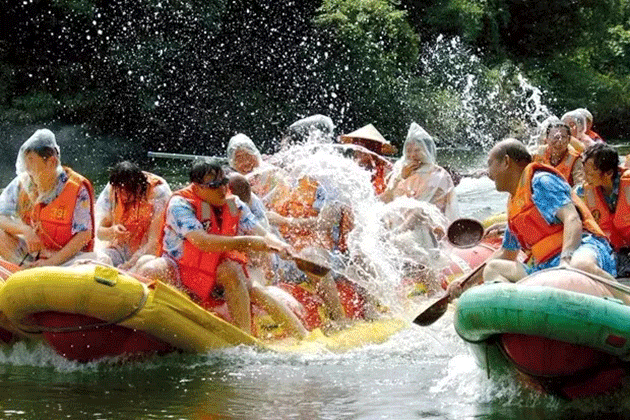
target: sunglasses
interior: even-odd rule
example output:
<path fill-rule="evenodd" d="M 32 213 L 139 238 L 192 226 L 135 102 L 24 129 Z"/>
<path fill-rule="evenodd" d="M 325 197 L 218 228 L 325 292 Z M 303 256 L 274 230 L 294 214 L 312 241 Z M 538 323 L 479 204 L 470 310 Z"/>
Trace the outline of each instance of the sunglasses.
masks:
<path fill-rule="evenodd" d="M 228 184 L 229 180 L 226 176 L 224 178 L 216 180 L 211 181 L 206 183 L 199 183 L 201 186 L 212 189 L 216 189 L 226 185 Z"/>

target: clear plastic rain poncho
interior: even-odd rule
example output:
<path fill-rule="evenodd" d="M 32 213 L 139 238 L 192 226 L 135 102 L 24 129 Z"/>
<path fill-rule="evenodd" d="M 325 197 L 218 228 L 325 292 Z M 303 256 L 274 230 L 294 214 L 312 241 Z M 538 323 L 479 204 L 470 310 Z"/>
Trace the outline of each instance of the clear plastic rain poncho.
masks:
<path fill-rule="evenodd" d="M 60 150 L 53 132 L 47 129 L 39 129 L 28 139 L 21 145 L 16 162 L 16 174 L 19 176 L 26 173 L 26 153 L 32 151 L 38 151 L 47 148 L 55 149 L 57 153 L 58 166 L 57 170 L 59 174 L 62 170 L 60 156 Z"/>
<path fill-rule="evenodd" d="M 260 152 L 252 140 L 245 134 L 239 133 L 232 137 L 229 141 L 227 148 L 227 156 L 230 167 L 245 175 L 250 183 L 252 190 L 263 202 L 267 202 L 271 197 L 271 195 L 278 185 L 283 182 L 283 178 L 280 168 L 268 163 L 263 160 Z M 241 169 L 237 156 L 237 151 L 243 151 L 255 160 L 255 164 L 244 172 L 235 168 Z"/>
<path fill-rule="evenodd" d="M 388 181 L 388 189 L 392 191 L 394 197 L 405 196 L 434 204 L 445 216 L 451 222 L 459 216 L 454 184 L 450 175 L 446 170 L 436 164 L 436 147 L 433 139 L 424 129 L 414 122 L 410 127 L 403 148 L 403 156 L 395 163 Z M 404 180 L 402 176 L 403 169 L 407 164 L 421 164 Z M 419 149 L 421 157 L 419 160 L 413 156 L 408 156 L 414 145 Z"/>
<path fill-rule="evenodd" d="M 238 166 L 236 160 L 235 156 L 237 151 L 240 150 L 247 152 L 250 156 L 254 157 L 257 162 L 256 167 L 260 166 L 262 162 L 262 158 L 260 153 L 258 149 L 254 143 L 246 134 L 238 133 L 230 139 L 227 148 L 227 152 L 228 163 L 230 167 L 234 169 Z"/>

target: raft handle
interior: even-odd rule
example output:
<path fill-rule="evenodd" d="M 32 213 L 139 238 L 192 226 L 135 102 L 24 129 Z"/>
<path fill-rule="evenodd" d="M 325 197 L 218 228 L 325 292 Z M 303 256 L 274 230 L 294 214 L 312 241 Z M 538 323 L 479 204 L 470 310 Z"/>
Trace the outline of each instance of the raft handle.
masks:
<path fill-rule="evenodd" d="M 95 276 L 94 278 L 96 282 L 107 286 L 114 287 L 116 284 L 116 280 Z"/>
<path fill-rule="evenodd" d="M 625 304 L 621 299 L 610 296 L 604 296 L 603 299 L 616 303 L 623 305 L 625 305 Z"/>
<path fill-rule="evenodd" d="M 97 283 L 112 287 L 116 285 L 119 273 L 119 270 L 114 267 L 109 266 L 105 265 L 96 265 L 94 268 L 94 279 Z"/>

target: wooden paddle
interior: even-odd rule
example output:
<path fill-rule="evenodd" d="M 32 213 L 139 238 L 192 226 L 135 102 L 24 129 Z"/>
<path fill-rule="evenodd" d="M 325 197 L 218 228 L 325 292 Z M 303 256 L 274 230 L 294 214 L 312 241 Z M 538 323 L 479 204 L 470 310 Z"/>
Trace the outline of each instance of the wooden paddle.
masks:
<path fill-rule="evenodd" d="M 422 312 L 413 320 L 414 323 L 424 327 L 432 324 L 444 315 L 448 307 L 448 304 L 451 299 L 451 293 L 447 290 L 441 297 Z M 492 258 L 494 254 L 489 257 L 481 264 L 472 271 L 466 275 L 464 277 L 460 282 L 460 287 L 464 288 L 470 281 L 477 274 L 485 267 L 487 262 Z"/>

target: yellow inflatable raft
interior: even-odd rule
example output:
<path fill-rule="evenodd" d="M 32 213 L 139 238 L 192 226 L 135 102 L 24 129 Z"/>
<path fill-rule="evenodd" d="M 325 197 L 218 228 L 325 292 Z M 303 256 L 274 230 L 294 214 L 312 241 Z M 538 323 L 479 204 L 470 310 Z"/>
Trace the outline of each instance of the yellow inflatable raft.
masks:
<path fill-rule="evenodd" d="M 114 268 L 97 265 L 87 264 L 73 267 L 51 267 L 27 269 L 11 275 L 0 290 L 0 311 L 19 332 L 31 336 L 43 336 L 50 345 L 67 359 L 83 361 L 125 354 L 163 353 L 176 350 L 195 353 L 240 345 L 247 345 L 279 351 L 305 351 L 324 348 L 330 351 L 342 351 L 368 343 L 382 342 L 407 324 L 401 320 L 362 321 L 345 331 L 326 337 L 318 330 L 314 331 L 302 342 L 291 341 L 268 343 L 255 338 L 191 301 L 187 295 L 161 282 L 144 283 Z"/>

